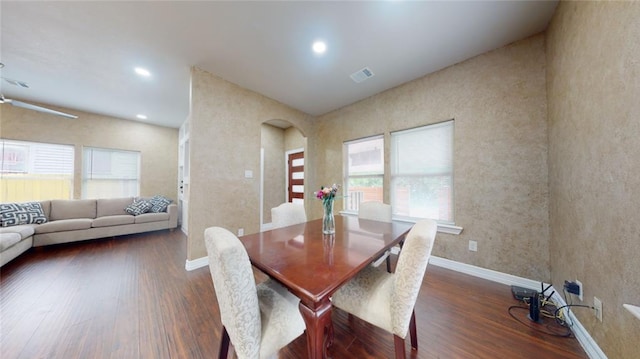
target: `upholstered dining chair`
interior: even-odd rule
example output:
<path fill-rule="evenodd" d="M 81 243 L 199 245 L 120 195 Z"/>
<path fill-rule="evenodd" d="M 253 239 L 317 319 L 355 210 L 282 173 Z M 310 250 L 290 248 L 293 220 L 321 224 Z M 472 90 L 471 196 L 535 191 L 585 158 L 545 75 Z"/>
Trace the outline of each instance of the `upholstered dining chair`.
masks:
<path fill-rule="evenodd" d="M 384 222 L 392 222 L 392 210 L 391 205 L 375 201 L 366 201 L 360 203 L 358 213 L 358 219 L 374 220 Z M 383 255 L 374 261 L 373 266 L 379 266 L 383 260 L 386 260 L 387 271 L 391 273 L 390 251 L 386 251 Z"/>
<path fill-rule="evenodd" d="M 291 203 L 285 202 L 276 207 L 271 209 L 272 221 L 272 228 L 274 229 L 288 226 L 296 224 L 303 223 L 307 221 L 307 219 L 304 206 L 301 204 Z"/>
<path fill-rule="evenodd" d="M 333 305 L 369 323 L 392 333 L 394 337 L 395 355 L 396 359 L 405 358 L 405 340 L 408 330 L 410 333 L 412 349 L 417 351 L 418 347 L 414 308 L 432 249 L 438 225 L 432 220 L 423 220 L 416 223 L 408 233 L 394 273 L 389 273 L 368 265 L 355 277 L 336 292 L 331 299 Z"/>
<path fill-rule="evenodd" d="M 298 307 L 299 299 L 277 283 L 270 280 L 256 285 L 250 261 L 245 248 L 237 237 L 227 230 L 219 227 L 210 227 L 205 230 L 205 242 L 208 255 L 209 266 L 223 325 L 219 359 L 227 358 L 230 342 L 234 347 L 237 357 L 243 359 L 253 359 L 269 357 L 301 335 L 306 328 Z"/>

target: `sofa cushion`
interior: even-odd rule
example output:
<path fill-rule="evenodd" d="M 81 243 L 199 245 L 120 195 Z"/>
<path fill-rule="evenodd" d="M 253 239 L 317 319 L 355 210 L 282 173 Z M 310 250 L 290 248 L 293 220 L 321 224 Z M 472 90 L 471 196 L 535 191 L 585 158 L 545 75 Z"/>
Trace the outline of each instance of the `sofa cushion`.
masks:
<path fill-rule="evenodd" d="M 117 225 L 134 224 L 134 216 L 130 215 L 113 215 L 109 216 L 99 217 L 93 220 L 92 225 L 93 228 L 100 227 L 115 226 Z"/>
<path fill-rule="evenodd" d="M 148 201 L 153 205 L 149 212 L 155 213 L 166 212 L 167 206 L 173 201 L 163 196 L 157 195 L 155 196 L 154 196 L 148 200 Z"/>
<path fill-rule="evenodd" d="M 17 243 L 21 241 L 22 239 L 19 233 L 0 233 L 0 251 L 3 251 Z"/>
<path fill-rule="evenodd" d="M 37 234 L 68 231 L 77 230 L 89 229 L 94 219 L 84 218 L 77 218 L 75 219 L 68 219 L 53 221 L 40 225 L 35 228 L 35 233 Z"/>
<path fill-rule="evenodd" d="M 121 215 L 127 215 L 125 208 L 134 201 L 134 197 L 128 197 L 124 198 L 100 199 L 97 200 L 97 218 L 106 216 Z"/>
<path fill-rule="evenodd" d="M 15 226 L 25 224 L 38 224 L 45 223 L 47 220 L 40 202 L 29 202 L 25 203 L 0 203 L 0 222 L 2 227 Z"/>
<path fill-rule="evenodd" d="M 169 219 L 169 214 L 165 212 L 161 212 L 163 213 L 147 213 L 139 215 L 135 217 L 135 223 L 144 223 L 160 221 L 165 221 Z"/>
<path fill-rule="evenodd" d="M 45 217 L 48 219 L 50 218 L 50 213 L 51 201 L 49 200 L 43 200 L 45 201 L 40 201 Z"/>
<path fill-rule="evenodd" d="M 137 200 L 125 207 L 125 212 L 131 215 L 136 216 L 143 214 L 147 212 L 151 209 L 153 205 L 151 203 L 144 200 Z"/>
<path fill-rule="evenodd" d="M 25 225 L 20 225 L 8 227 L 4 227 L 0 228 L 0 234 L 11 233 L 17 233 L 21 238 L 22 239 L 26 238 L 34 234 L 36 225 L 32 224 L 23 224 Z"/>
<path fill-rule="evenodd" d="M 96 218 L 96 202 L 95 198 L 90 200 L 51 200 L 51 206 L 50 221 L 53 221 L 69 219 L 90 218 Z"/>

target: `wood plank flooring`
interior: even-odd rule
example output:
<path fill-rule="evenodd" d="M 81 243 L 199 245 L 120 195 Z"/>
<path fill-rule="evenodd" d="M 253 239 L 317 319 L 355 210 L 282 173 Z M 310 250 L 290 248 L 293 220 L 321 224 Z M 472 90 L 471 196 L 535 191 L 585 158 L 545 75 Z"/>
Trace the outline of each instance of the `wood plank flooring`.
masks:
<path fill-rule="evenodd" d="M 219 312 L 208 268 L 187 272 L 184 268 L 186 256 L 186 239 L 180 231 L 160 231 L 150 233 L 32 249 L 0 269 L 0 357 L 5 359 L 38 358 L 154 358 L 217 358 L 221 328 Z M 587 358 L 576 339 L 554 337 L 538 332 L 553 324 L 537 325 L 526 320 L 526 310 L 514 310 L 513 314 L 521 319 L 521 324 L 509 315 L 508 308 L 518 303 L 511 297 L 510 287 L 429 265 L 416 307 L 419 351 L 412 351 L 406 339 L 407 358 Z M 392 335 L 334 309 L 335 342 L 330 351 L 333 358 L 392 358 L 394 352 Z M 306 358 L 306 339 L 304 335 L 279 352 L 279 358 Z M 255 276 L 261 281 L 262 273 Z"/>

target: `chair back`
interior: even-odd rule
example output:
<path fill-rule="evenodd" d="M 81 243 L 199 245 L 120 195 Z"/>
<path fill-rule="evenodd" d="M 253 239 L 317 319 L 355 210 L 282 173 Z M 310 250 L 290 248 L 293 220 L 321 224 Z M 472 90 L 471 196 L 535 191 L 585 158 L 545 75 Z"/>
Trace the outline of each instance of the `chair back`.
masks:
<path fill-rule="evenodd" d="M 304 206 L 301 204 L 294 203 L 290 203 L 286 202 L 276 207 L 271 209 L 272 221 L 272 229 L 284 227 L 296 224 L 305 223 L 307 220 L 307 218 Z"/>
<path fill-rule="evenodd" d="M 361 202 L 358 213 L 358 218 L 361 219 L 374 220 L 384 222 L 392 222 L 392 210 L 390 205 L 381 202 L 373 201 L 368 201 L 364 202 Z"/>
<path fill-rule="evenodd" d="M 220 311 L 222 323 L 226 329 L 239 358 L 259 358 L 261 335 L 261 319 L 257 291 L 250 261 L 245 248 L 237 237 L 226 229 L 218 227 L 210 227 L 205 230 L 205 242 L 208 255 L 209 266 Z"/>
<path fill-rule="evenodd" d="M 417 222 L 409 232 L 404 242 L 396 267 L 394 277 L 394 290 L 392 291 L 391 306 L 391 323 L 394 334 L 402 338 L 406 336 L 414 308 L 423 279 L 432 249 L 437 230 L 437 223 L 433 220 L 428 219 Z"/>

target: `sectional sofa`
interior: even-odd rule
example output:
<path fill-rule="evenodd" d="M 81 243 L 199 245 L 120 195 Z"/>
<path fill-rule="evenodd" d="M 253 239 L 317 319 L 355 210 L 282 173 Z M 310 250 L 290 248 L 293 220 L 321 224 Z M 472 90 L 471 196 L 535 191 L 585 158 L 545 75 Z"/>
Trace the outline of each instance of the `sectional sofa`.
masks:
<path fill-rule="evenodd" d="M 31 208 L 25 204 L 14 204 L 6 203 L 0 204 L 1 223 L 0 232 L 0 267 L 4 265 L 32 247 L 36 247 L 71 242 L 165 229 L 177 228 L 178 214 L 178 206 L 168 200 L 154 206 L 151 200 L 159 196 L 137 199 L 132 197 L 111 199 L 57 200 L 30 202 Z M 10 212 L 17 207 L 20 213 Z"/>

